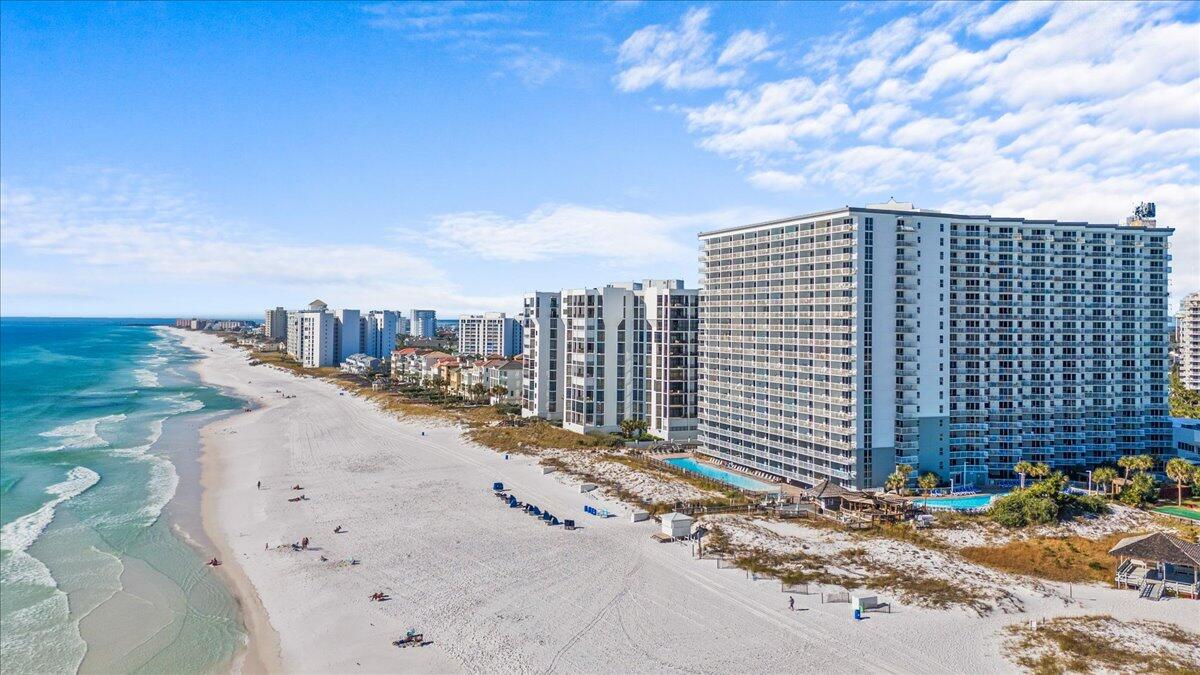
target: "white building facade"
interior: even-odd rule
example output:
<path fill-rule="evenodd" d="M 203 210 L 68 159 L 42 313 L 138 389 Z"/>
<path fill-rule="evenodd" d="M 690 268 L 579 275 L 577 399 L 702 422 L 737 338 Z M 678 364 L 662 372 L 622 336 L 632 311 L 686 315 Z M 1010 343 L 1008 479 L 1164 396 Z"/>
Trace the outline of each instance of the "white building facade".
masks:
<path fill-rule="evenodd" d="M 899 462 L 963 485 L 1010 478 L 1017 460 L 1041 461 L 1061 470 L 1111 463 L 1125 454 L 1165 455 L 1170 446 L 1166 383 L 1167 239 L 1171 231 L 1146 221 L 1132 227 L 935 213 L 891 201 L 885 205 L 844 209 L 700 234 L 703 285 L 700 318 L 700 441 L 706 454 L 809 486 L 823 479 L 852 488 L 880 487 Z"/>
<path fill-rule="evenodd" d="M 619 431 L 623 419 L 645 420 L 649 434 L 672 441 L 694 438 L 697 430 L 698 290 L 685 288 L 679 280 L 649 280 L 608 286 L 526 295 L 524 324 L 531 330 L 523 360 L 522 406 L 524 415 L 562 418 L 563 427 L 580 433 Z"/>
<path fill-rule="evenodd" d="M 556 421 L 562 419 L 562 406 L 565 383 L 565 370 L 563 359 L 565 352 L 565 326 L 560 313 L 562 294 L 557 292 L 533 292 L 524 296 L 522 324 L 523 330 L 523 366 L 521 390 L 522 415 L 526 417 L 538 417 Z"/>
<path fill-rule="evenodd" d="M 1176 316 L 1179 362 L 1179 376 L 1183 386 L 1194 391 L 1200 391 L 1200 292 L 1194 292 L 1185 297 L 1181 303 L 1180 310 Z"/>
<path fill-rule="evenodd" d="M 467 356 L 501 356 L 509 358 L 522 352 L 521 335 L 521 325 L 517 320 L 502 313 L 486 313 L 479 315 L 463 315 L 459 317 L 458 334 L 458 353 Z"/>
<path fill-rule="evenodd" d="M 328 311 L 326 304 L 317 299 L 306 309 L 288 313 L 287 344 L 287 353 L 298 361 L 305 367 L 328 367 L 337 365 L 339 356 L 334 314 Z"/>

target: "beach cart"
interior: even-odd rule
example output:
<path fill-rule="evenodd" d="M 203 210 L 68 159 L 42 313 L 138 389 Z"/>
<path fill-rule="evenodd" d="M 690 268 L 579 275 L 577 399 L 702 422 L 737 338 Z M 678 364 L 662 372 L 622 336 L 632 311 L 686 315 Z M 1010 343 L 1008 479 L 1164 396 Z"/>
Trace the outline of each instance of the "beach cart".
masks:
<path fill-rule="evenodd" d="M 568 530 L 572 530 L 576 529 L 575 521 L 571 519 L 564 519 L 563 524 L 564 528 Z"/>

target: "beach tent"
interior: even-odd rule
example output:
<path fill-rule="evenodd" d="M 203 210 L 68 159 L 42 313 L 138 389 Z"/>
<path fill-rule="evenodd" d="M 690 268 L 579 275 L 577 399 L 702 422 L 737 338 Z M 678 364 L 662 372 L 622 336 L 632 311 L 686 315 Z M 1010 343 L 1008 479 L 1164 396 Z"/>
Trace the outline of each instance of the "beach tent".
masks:
<path fill-rule="evenodd" d="M 689 515 L 673 512 L 665 515 L 661 518 L 662 529 L 662 533 L 673 538 L 687 538 L 690 534 L 692 525 L 694 521 Z"/>

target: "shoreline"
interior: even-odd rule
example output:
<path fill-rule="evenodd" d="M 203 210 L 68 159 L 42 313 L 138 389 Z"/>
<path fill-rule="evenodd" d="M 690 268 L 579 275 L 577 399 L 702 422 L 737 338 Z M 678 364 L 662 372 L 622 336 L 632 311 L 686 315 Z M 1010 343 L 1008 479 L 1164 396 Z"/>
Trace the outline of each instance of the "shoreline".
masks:
<path fill-rule="evenodd" d="M 209 381 L 200 365 L 204 362 L 205 353 L 184 339 L 185 346 L 203 357 L 189 367 L 204 385 L 218 389 L 222 394 L 242 402 L 243 407 L 250 407 L 252 412 L 248 413 L 238 410 L 217 414 L 198 427 L 198 451 L 200 502 L 199 520 L 204 537 L 215 549 L 222 564 L 212 569 L 222 581 L 234 599 L 246 634 L 246 641 L 235 652 L 229 664 L 230 672 L 260 674 L 284 672 L 280 655 L 279 638 L 257 591 L 229 545 L 216 517 L 214 487 L 222 485 L 225 474 L 225 467 L 209 438 L 212 429 L 233 417 L 259 412 L 264 407 L 225 386 Z M 178 337 L 183 333 L 172 329 Z"/>
<path fill-rule="evenodd" d="M 543 473 L 536 456 L 500 454 L 465 439 L 459 426 L 397 416 L 328 382 L 269 367 L 249 367 L 246 355 L 211 336 L 192 334 L 184 342 L 206 357 L 196 365 L 205 383 L 233 391 L 259 408 L 227 417 L 204 428 L 205 520 L 230 572 L 246 582 L 235 594 L 245 605 L 245 621 L 263 620 L 279 641 L 274 653 L 255 635 L 250 639 L 267 669 L 312 672 L 730 672 L 957 672 L 958 663 L 976 663 L 986 672 L 1016 671 L 1003 643 L 1007 626 L 1035 619 L 1108 612 L 1126 619 L 1161 619 L 1185 626 L 1193 606 L 1179 603 L 1138 603 L 1130 593 L 1096 586 L 1043 583 L 993 572 L 987 574 L 1019 595 L 1024 608 L 975 616 L 963 610 L 929 609 L 888 597 L 896 612 L 853 623 L 844 604 L 817 602 L 815 596 L 795 595 L 797 611 L 790 611 L 780 585 L 692 558 L 688 546 L 653 542 L 654 522 L 630 523 L 628 517 L 602 518 L 582 514 L 586 505 L 625 515 L 630 507 L 598 494 L 580 492 L 577 480 Z M 489 488 L 499 480 L 518 498 L 577 521 L 578 531 L 551 528 L 497 502 Z M 422 649 L 397 649 L 389 643 L 412 626 L 433 642 Z M 897 566 L 923 559 L 885 542 L 878 548 Z M 825 547 L 830 534 L 818 531 L 794 540 L 795 545 Z M 311 548 L 295 552 L 288 543 L 312 536 Z M 389 594 L 388 602 L 369 602 L 374 591 Z M 254 667 L 248 645 L 245 668 Z"/>

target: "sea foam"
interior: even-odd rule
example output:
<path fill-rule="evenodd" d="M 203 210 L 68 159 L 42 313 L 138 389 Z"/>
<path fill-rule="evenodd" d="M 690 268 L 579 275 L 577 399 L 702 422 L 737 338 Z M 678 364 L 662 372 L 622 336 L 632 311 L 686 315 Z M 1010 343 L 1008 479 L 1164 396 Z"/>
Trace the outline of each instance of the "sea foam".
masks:
<path fill-rule="evenodd" d="M 12 553 L 4 565 L 4 576 L 7 582 L 20 581 L 55 587 L 55 581 L 45 566 L 25 552 L 53 520 L 56 506 L 77 496 L 93 486 L 100 480 L 100 475 L 85 467 L 75 467 L 68 472 L 67 479 L 46 488 L 45 493 L 54 497 L 38 509 L 7 524 L 0 528 L 0 548 Z"/>
<path fill-rule="evenodd" d="M 48 431 L 42 432 L 38 435 L 47 438 L 63 439 L 58 446 L 46 450 L 81 449 L 102 447 L 108 444 L 98 433 L 98 426 L 102 424 L 114 424 L 126 419 L 124 413 L 100 417 L 84 419 L 57 427 Z"/>

